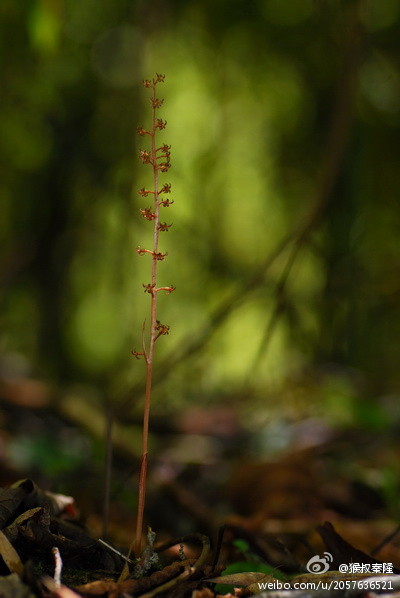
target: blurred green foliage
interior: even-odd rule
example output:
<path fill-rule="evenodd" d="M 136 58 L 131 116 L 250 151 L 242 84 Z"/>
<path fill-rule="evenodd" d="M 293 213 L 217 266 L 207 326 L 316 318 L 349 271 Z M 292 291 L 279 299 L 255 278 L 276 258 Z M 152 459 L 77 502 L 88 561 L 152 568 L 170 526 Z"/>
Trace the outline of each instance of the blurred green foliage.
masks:
<path fill-rule="evenodd" d="M 143 139 L 136 139 L 136 125 L 145 125 L 150 115 L 141 79 L 165 72 L 163 117 L 169 122 L 162 141 L 172 144 L 172 168 L 165 182 L 172 182 L 174 203 L 164 217 L 175 226 L 161 238 L 161 249 L 170 253 L 160 269 L 160 282 L 178 287 L 172 297 L 160 298 L 159 317 L 171 326 L 171 335 L 157 344 L 163 386 L 155 388 L 159 409 L 170 409 L 192 396 L 205 401 L 217 395 L 286 396 L 289 403 L 299 380 L 320 384 L 327 366 L 347 379 L 352 393 L 369 397 L 398 392 L 400 348 L 399 209 L 399 37 L 400 6 L 397 0 L 340 1 L 336 0 L 191 0 L 183 2 L 32 0 L 21 3 L 5 0 L 0 9 L 3 85 L 0 112 L 1 200 L 0 236 L 3 249 L 0 267 L 2 290 L 0 347 L 3 355 L 22 356 L 34 371 L 62 385 L 80 381 L 103 385 L 116 400 L 140 386 L 145 370 L 130 355 L 130 349 L 140 346 L 141 328 L 150 303 L 141 286 L 149 277 L 149 261 L 136 255 L 134 247 L 147 245 L 152 230 L 137 211 L 146 205 L 136 192 L 149 181 L 149 174 L 136 158 Z M 353 102 L 343 153 L 336 160 L 332 185 L 313 228 L 298 244 L 292 265 L 288 266 L 296 238 L 289 242 L 269 268 L 261 268 L 289 233 L 299 227 L 318 201 L 324 172 L 332 159 L 328 137 L 342 134 L 332 126 L 339 103 Z M 359 57 L 352 73 L 350 101 L 345 95 L 343 78 L 355 47 L 349 36 L 358 36 Z M 223 316 L 212 317 L 223 304 Z"/>

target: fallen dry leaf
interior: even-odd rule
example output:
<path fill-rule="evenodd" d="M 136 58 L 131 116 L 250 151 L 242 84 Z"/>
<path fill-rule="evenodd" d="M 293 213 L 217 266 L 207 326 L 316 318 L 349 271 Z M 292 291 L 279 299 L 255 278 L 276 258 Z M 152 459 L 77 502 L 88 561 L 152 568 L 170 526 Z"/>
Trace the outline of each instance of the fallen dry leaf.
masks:
<path fill-rule="evenodd" d="M 354 547 L 337 533 L 333 525 L 329 522 L 325 522 L 322 526 L 317 526 L 316 530 L 320 535 L 324 542 L 327 550 L 332 554 L 333 560 L 331 566 L 331 568 L 335 570 L 339 568 L 340 564 L 353 562 L 367 564 L 383 563 L 379 560 Z M 400 573 L 400 569 L 393 567 L 393 573 L 398 574 Z"/>
<path fill-rule="evenodd" d="M 9 570 L 13 573 L 22 574 L 23 570 L 23 565 L 21 560 L 18 554 L 10 542 L 1 530 L 0 533 L 0 553 L 3 559 Z"/>

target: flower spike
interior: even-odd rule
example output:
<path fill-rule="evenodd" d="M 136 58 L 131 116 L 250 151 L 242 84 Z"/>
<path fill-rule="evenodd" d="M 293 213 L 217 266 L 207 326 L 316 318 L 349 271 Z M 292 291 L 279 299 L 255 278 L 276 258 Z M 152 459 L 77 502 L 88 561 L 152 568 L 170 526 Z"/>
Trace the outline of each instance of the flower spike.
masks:
<path fill-rule="evenodd" d="M 142 329 L 142 350 L 130 352 L 137 359 L 144 357 L 146 372 L 146 384 L 144 404 L 142 447 L 142 457 L 140 471 L 136 531 L 135 539 L 133 545 L 136 556 L 140 556 L 143 524 L 143 518 L 146 489 L 146 479 L 148 444 L 148 432 L 151 396 L 153 363 L 155 350 L 155 342 L 162 336 L 169 334 L 170 326 L 161 323 L 156 317 L 157 311 L 157 296 L 160 291 L 170 294 L 175 290 L 175 286 L 157 286 L 158 264 L 168 256 L 168 252 L 162 252 L 159 248 L 159 234 L 168 230 L 173 225 L 160 221 L 160 208 L 169 206 L 174 202 L 169 199 L 161 199 L 161 194 L 169 194 L 171 190 L 171 183 L 159 184 L 159 178 L 161 174 L 166 172 L 170 169 L 171 146 L 165 143 L 160 143 L 157 136 L 166 128 L 167 121 L 157 117 L 157 112 L 163 104 L 163 99 L 156 98 L 156 88 L 158 84 L 164 82 L 165 76 L 157 72 L 153 79 L 145 79 L 142 85 L 151 92 L 150 103 L 152 112 L 151 125 L 148 129 L 140 125 L 136 130 L 139 136 L 148 138 L 150 148 L 140 150 L 139 158 L 144 165 L 150 165 L 153 176 L 153 184 L 150 189 L 143 187 L 137 193 L 142 197 L 152 197 L 152 207 L 140 208 L 140 213 L 146 221 L 153 222 L 153 242 L 152 249 L 145 249 L 138 245 L 135 251 L 142 256 L 148 253 L 151 257 L 151 281 L 142 285 L 144 292 L 149 294 L 151 303 L 150 310 L 151 319 L 149 329 L 146 331 L 144 322 Z"/>

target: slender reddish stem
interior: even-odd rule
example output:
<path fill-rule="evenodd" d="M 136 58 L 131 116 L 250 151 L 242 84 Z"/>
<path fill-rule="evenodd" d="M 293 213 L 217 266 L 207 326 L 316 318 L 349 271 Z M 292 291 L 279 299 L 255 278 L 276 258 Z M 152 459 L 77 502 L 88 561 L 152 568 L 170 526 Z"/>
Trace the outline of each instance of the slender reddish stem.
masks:
<path fill-rule="evenodd" d="M 151 398 L 152 380 L 152 373 L 155 343 L 157 333 L 156 329 L 157 321 L 157 292 L 152 292 L 151 298 L 150 339 L 149 346 L 144 355 L 146 363 L 146 381 L 144 405 L 142 440 L 142 452 L 139 481 L 138 503 L 136 529 L 134 548 L 134 552 L 137 557 L 140 555 L 143 526 L 143 519 L 146 495 L 147 477 L 148 437 Z M 156 98 L 155 93 L 156 83 L 153 81 L 152 90 L 152 118 L 151 141 L 151 163 L 153 168 L 154 200 L 154 217 L 152 270 L 151 283 L 155 289 L 157 282 L 157 262 L 156 255 L 158 251 L 159 229 L 159 213 L 160 209 L 159 200 L 158 170 L 156 150 L 156 111 L 155 102 Z"/>

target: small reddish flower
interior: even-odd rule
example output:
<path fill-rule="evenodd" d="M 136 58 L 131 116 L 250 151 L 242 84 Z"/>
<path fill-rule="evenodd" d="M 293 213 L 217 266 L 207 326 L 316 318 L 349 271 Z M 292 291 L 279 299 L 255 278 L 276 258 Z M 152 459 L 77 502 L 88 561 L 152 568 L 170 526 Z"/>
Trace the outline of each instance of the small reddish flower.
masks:
<path fill-rule="evenodd" d="M 164 206 L 162 207 L 167 207 L 174 203 L 174 201 L 169 199 L 165 199 L 165 200 L 160 201 L 160 205 Z"/>
<path fill-rule="evenodd" d="M 167 125 L 167 121 L 165 119 L 164 121 L 161 119 L 157 119 L 155 124 L 155 128 L 160 130 L 165 129 L 166 125 Z"/>
<path fill-rule="evenodd" d="M 146 190 L 143 186 L 138 192 L 139 195 L 146 197 L 150 194 L 154 194 L 154 191 Z"/>
<path fill-rule="evenodd" d="M 158 226 L 158 230 L 162 232 L 167 231 L 172 225 L 173 224 L 159 223 Z"/>
<path fill-rule="evenodd" d="M 151 157 L 150 153 L 146 150 L 141 150 L 139 156 L 139 157 L 142 161 L 144 164 L 151 163 L 152 163 Z"/>
<path fill-rule="evenodd" d="M 152 251 L 153 257 L 154 259 L 158 261 L 162 261 L 164 260 L 167 255 L 168 257 L 168 252 L 164 253 L 158 252 L 159 253 L 153 252 Z"/>
<path fill-rule="evenodd" d="M 155 83 L 160 82 L 164 82 L 165 76 L 166 75 L 162 74 L 156 73 L 156 78 Z"/>
<path fill-rule="evenodd" d="M 143 217 L 149 221 L 151 221 L 155 219 L 156 218 L 156 214 L 152 212 L 150 208 L 145 208 L 147 209 L 141 209 L 139 210 Z"/>
<path fill-rule="evenodd" d="M 169 334 L 170 326 L 163 324 L 158 320 L 156 320 L 156 323 L 155 330 L 159 332 L 155 338 L 156 341 L 160 336 L 164 335 L 168 335 Z"/>
<path fill-rule="evenodd" d="M 150 284 L 142 284 L 145 290 L 144 292 L 146 292 L 153 295 L 155 291 L 158 291 L 155 288 L 156 285 L 154 284 L 148 283 Z"/>
<path fill-rule="evenodd" d="M 164 100 L 162 99 L 155 98 L 151 98 L 150 101 L 153 108 L 156 109 L 160 108 L 163 103 Z"/>
<path fill-rule="evenodd" d="M 164 184 L 159 193 L 170 193 L 171 189 L 171 184 Z"/>
<path fill-rule="evenodd" d="M 140 125 L 137 129 L 137 132 L 140 136 L 151 135 L 151 132 L 145 129 L 141 126 Z"/>

